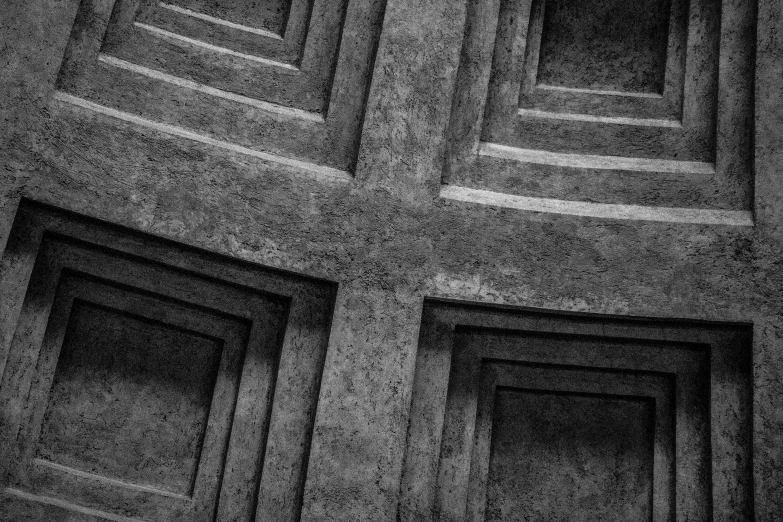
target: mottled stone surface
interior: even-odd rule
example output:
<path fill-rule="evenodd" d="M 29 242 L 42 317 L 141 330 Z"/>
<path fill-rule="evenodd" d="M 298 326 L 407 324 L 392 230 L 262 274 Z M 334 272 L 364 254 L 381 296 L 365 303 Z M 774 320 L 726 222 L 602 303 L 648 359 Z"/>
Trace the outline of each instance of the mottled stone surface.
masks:
<path fill-rule="evenodd" d="M 73 312 L 55 374 L 38 444 L 37 457 L 76 469 L 190 496 L 200 454 L 220 356 L 219 345 L 213 340 L 174 330 L 87 304 L 78 304 Z"/>
<path fill-rule="evenodd" d="M 359 63 L 371 63 L 372 79 L 358 137 L 348 140 L 357 160 L 353 180 L 335 181 L 285 166 L 146 128 L 54 101 L 53 94 L 79 1 L 7 0 L 0 21 L 0 247 L 5 245 L 21 198 L 35 200 L 245 261 L 328 280 L 339 285 L 311 440 L 303 442 L 310 454 L 300 502 L 303 521 L 396 520 L 423 302 L 428 297 L 578 313 L 752 323 L 752 383 L 753 513 L 757 522 L 778 522 L 783 512 L 783 283 L 780 260 L 783 256 L 783 91 L 779 88 L 783 69 L 783 8 L 777 0 L 758 0 L 757 29 L 722 24 L 723 29 L 749 34 L 757 44 L 743 47 L 751 56 L 755 100 L 733 100 L 736 83 L 750 77 L 744 73 L 724 77 L 722 107 L 750 119 L 753 132 L 742 131 L 754 166 L 749 175 L 741 162 L 724 170 L 739 194 L 732 201 L 754 211 L 755 227 L 738 227 L 625 221 L 528 212 L 450 201 L 438 198 L 466 19 L 465 2 L 388 0 L 375 61 L 363 54 Z M 30 277 L 5 257 L 0 272 L 0 368 L 4 365 Z M 60 520 L 103 520 L 93 514 L 76 514 L 60 506 L 47 511 L 27 499 L 18 520 L 37 521 L 55 512 Z M 714 205 L 711 181 L 696 188 L 676 184 L 674 201 Z M 664 190 L 635 194 L 629 178 L 625 202 L 661 204 L 669 197 Z M 492 56 L 492 47 L 464 57 L 477 68 Z M 346 43 L 365 39 L 361 22 L 341 36 Z M 477 95 L 472 90 L 455 109 L 472 113 Z M 592 186 L 583 193 L 605 202 L 606 194 Z M 712 513 L 715 521 L 735 520 L 729 511 Z M 357 72 L 354 62 L 344 61 L 337 69 Z M 724 12 L 756 3 L 736 0 Z M 544 186 L 538 193 L 549 198 L 555 189 Z M 348 13 L 360 22 L 365 13 L 358 9 Z M 567 178 L 556 172 L 549 175 L 556 181 Z M 283 137 L 291 127 L 279 122 Z M 175 100 L 165 110 L 176 114 Z M 754 190 L 744 190 L 749 176 Z M 350 89 L 350 81 L 336 87 Z"/>
<path fill-rule="evenodd" d="M 586 522 L 640 520 L 650 520 L 650 498 L 652 487 L 652 434 L 654 402 L 629 398 L 603 398 L 595 396 L 528 392 L 499 389 L 495 398 L 492 444 L 487 493 L 486 521 L 568 521 L 576 519 Z"/>
<path fill-rule="evenodd" d="M 490 2 L 468 1 L 464 37 L 447 137 L 443 182 L 456 187 L 483 190 L 498 194 L 594 203 L 747 211 L 753 206 L 752 114 L 754 101 L 753 56 L 757 19 L 753 3 L 727 0 L 716 2 L 657 1 L 613 2 L 538 0 L 501 0 Z"/>
<path fill-rule="evenodd" d="M 633 92 L 661 93 L 664 83 L 670 0 L 647 0 L 640 2 L 581 0 L 540 0 L 544 5 L 542 36 L 537 81 L 543 84 L 566 87 Z"/>

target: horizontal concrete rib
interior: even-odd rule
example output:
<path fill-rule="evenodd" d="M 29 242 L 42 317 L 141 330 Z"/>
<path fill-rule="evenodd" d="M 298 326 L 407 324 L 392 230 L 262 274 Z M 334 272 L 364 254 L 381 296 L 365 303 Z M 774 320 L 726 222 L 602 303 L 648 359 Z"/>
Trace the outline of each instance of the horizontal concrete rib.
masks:
<path fill-rule="evenodd" d="M 287 42 L 276 33 L 258 34 L 258 32 L 267 30 L 240 24 L 250 23 L 243 19 L 230 21 L 194 11 L 186 5 L 174 5 L 170 4 L 159 4 L 154 8 L 144 11 L 135 21 L 180 35 L 245 54 L 264 58 L 272 61 L 296 65 L 300 53 L 299 42 Z M 112 48 L 103 49 L 111 54 Z M 122 42 L 116 42 L 114 48 Z M 149 33 L 145 33 L 145 37 L 149 37 Z"/>
<path fill-rule="evenodd" d="M 681 122 L 675 120 L 623 117 L 596 116 L 585 114 L 563 113 L 520 108 L 517 113 L 522 117 L 531 118 L 541 118 L 561 120 L 587 122 L 607 124 L 612 124 L 636 126 L 661 127 L 672 128 L 682 128 Z"/>
<path fill-rule="evenodd" d="M 542 84 L 536 86 L 537 89 L 575 93 L 593 94 L 597 95 L 629 97 L 638 98 L 651 98 L 655 99 L 664 97 L 660 94 L 639 92 L 616 91 L 610 90 L 601 90 L 581 88 L 564 87 Z"/>
<path fill-rule="evenodd" d="M 481 142 L 479 148 L 479 155 L 494 157 L 528 163 L 543 164 L 564 167 L 583 168 L 605 170 L 615 170 L 710 175 L 715 174 L 715 167 L 714 163 L 644 158 L 631 158 L 627 157 L 564 153 L 558 153 L 539 150 L 524 149 L 486 142 Z"/>
<path fill-rule="evenodd" d="M 635 205 L 594 203 L 529 197 L 505 194 L 483 190 L 450 185 L 445 185 L 440 192 L 440 196 L 445 199 L 536 212 L 613 219 L 709 225 L 746 226 L 754 226 L 753 214 L 749 211 L 654 207 Z"/>
<path fill-rule="evenodd" d="M 79 513 L 83 516 L 85 515 L 113 522 L 146 522 L 139 519 L 126 517 L 73 504 L 73 503 L 50 497 L 38 495 L 13 488 L 7 488 L 2 492 L 8 496 L 17 498 L 24 501 L 52 506 L 68 511 Z"/>
<path fill-rule="evenodd" d="M 279 40 L 283 40 L 282 36 L 270 31 L 264 29 L 256 28 L 239 24 L 187 9 L 174 5 L 166 3 L 160 3 L 159 7 L 166 9 L 188 16 L 241 31 L 250 33 L 269 38 Z"/>
<path fill-rule="evenodd" d="M 188 139 L 273 163 L 295 168 L 313 174 L 320 179 L 335 181 L 349 181 L 354 179 L 349 172 L 326 166 L 289 158 L 216 139 L 175 126 L 154 121 L 98 104 L 58 90 L 54 96 L 55 100 L 87 109 L 124 121 L 142 126 L 163 133 Z"/>
<path fill-rule="evenodd" d="M 260 64 L 287 70 L 294 73 L 299 73 L 300 71 L 297 67 L 290 64 L 280 62 L 249 54 L 242 53 L 222 47 L 210 44 L 206 42 L 178 34 L 146 24 L 139 22 L 134 22 L 134 26 L 144 30 L 156 36 L 176 40 L 200 47 L 211 51 L 255 62 Z"/>
<path fill-rule="evenodd" d="M 80 470 L 38 458 L 34 458 L 32 462 L 35 466 L 46 468 L 59 472 L 108 485 L 150 494 L 168 497 L 179 500 L 186 501 L 193 501 L 190 496 L 174 493 L 154 487 L 146 486 L 112 478 Z"/>
<path fill-rule="evenodd" d="M 99 61 L 115 67 L 134 72 L 161 81 L 207 94 L 219 97 L 239 103 L 252 106 L 261 110 L 285 116 L 321 123 L 325 121 L 322 115 L 312 112 L 280 105 L 240 95 L 212 87 L 136 64 L 105 54 L 99 54 Z"/>

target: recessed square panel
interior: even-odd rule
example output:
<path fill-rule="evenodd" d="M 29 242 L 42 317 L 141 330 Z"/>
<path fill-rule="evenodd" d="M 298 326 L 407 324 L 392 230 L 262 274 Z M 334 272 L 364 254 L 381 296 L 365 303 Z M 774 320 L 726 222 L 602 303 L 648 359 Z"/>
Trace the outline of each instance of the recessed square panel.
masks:
<path fill-rule="evenodd" d="M 538 83 L 562 87 L 662 94 L 664 79 L 668 33 L 669 0 L 640 0 L 632 2 L 625 0 L 545 0 L 543 30 L 539 58 Z"/>
<path fill-rule="evenodd" d="M 57 78 L 55 98 L 66 104 L 84 107 L 136 124 L 159 128 L 164 123 L 168 134 L 212 144 L 216 141 L 241 147 L 242 152 L 253 157 L 262 151 L 270 161 L 289 165 L 293 157 L 337 177 L 346 179 L 355 164 L 364 107 L 386 0 L 359 2 L 320 0 L 82 0 L 65 50 L 61 69 Z"/>
<path fill-rule="evenodd" d="M 0 476 L 0 520 L 142 520 L 148 522 L 251 522 L 269 515 L 275 521 L 298 521 L 335 288 L 329 284 L 240 263 L 23 200 L 3 258 L 4 266 L 28 274 L 0 281 L 0 296 L 20 299 L 13 338 L 0 385 Z"/>
<path fill-rule="evenodd" d="M 747 522 L 752 500 L 750 486 L 750 331 L 746 326 L 600 317 L 433 302 L 424 307 L 398 519 L 404 522 L 427 520 L 558 522 L 673 522 L 679 520 L 711 520 L 717 516 Z"/>
<path fill-rule="evenodd" d="M 631 520 L 642 521 L 650 520 L 653 467 L 654 403 L 650 398 L 622 397 L 498 388 L 495 397 L 487 491 L 486 521 L 523 520 L 533 522 L 578 520 L 584 522 L 618 522 Z"/>
<path fill-rule="evenodd" d="M 213 339 L 84 302 L 77 302 L 74 306 L 56 371 L 42 428 L 37 454 L 39 458 L 75 469 L 183 495 L 190 495 L 195 478 L 221 353 L 221 345 Z"/>
<path fill-rule="evenodd" d="M 752 189 L 752 137 L 753 64 L 745 50 L 753 48 L 754 3 L 698 0 L 501 0 L 494 2 L 468 1 L 465 38 L 455 92 L 442 181 L 446 198 L 530 210 L 627 219 L 748 224 Z"/>

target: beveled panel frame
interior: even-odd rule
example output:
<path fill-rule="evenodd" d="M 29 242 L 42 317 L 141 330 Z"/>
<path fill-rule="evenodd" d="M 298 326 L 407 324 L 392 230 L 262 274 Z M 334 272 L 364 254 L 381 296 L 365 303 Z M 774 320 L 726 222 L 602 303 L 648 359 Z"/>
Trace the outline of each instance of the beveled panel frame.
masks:
<path fill-rule="evenodd" d="M 641 95 L 634 93 L 592 91 L 588 89 L 556 89 L 538 85 L 535 80 L 545 0 L 502 0 L 497 3 L 497 36 L 493 41 L 494 48 L 481 141 L 522 148 L 565 152 L 682 159 L 695 161 L 714 162 L 718 69 L 716 57 L 720 35 L 720 6 L 712 0 L 697 0 L 689 4 L 686 0 L 673 0 L 671 5 L 664 90 L 660 95 Z M 594 120 L 568 120 L 571 114 L 598 117 Z M 602 122 L 599 118 L 623 118 L 624 124 Z M 590 127 L 602 140 L 587 140 Z M 650 148 L 643 143 L 654 139 L 657 148 Z M 535 138 L 543 129 L 550 128 L 542 139 Z M 606 133 L 612 133 L 612 142 L 604 143 Z M 542 118 L 530 110 L 551 115 Z M 682 151 L 679 143 L 687 143 L 688 147 Z M 563 136 L 558 141 L 556 128 Z M 629 133 L 629 125 L 636 127 Z"/>
<path fill-rule="evenodd" d="M 462 429 L 467 429 L 470 424 L 474 425 L 474 444 L 471 455 L 467 489 L 467 521 L 483 521 L 485 516 L 486 485 L 489 465 L 492 435 L 493 408 L 496 389 L 588 394 L 594 397 L 619 397 L 647 399 L 654 405 L 655 422 L 650 503 L 651 522 L 674 522 L 675 424 L 674 420 L 675 378 L 672 374 L 642 371 L 638 372 L 578 366 L 553 365 L 481 358 L 475 351 L 465 347 L 471 353 L 468 361 L 455 354 L 455 359 L 464 360 L 470 368 L 455 370 L 475 372 L 475 365 L 479 364 L 479 387 L 476 398 L 475 417 L 459 419 Z M 442 482 L 443 479 L 454 480 L 442 467 L 440 473 L 441 484 L 440 491 L 448 491 L 452 488 Z M 699 440 L 699 433 L 679 434 L 680 439 Z M 444 425 L 444 434 L 459 430 Z M 448 413 L 446 423 L 454 423 L 456 419 Z M 441 498 L 439 502 L 450 502 L 451 498 Z M 682 428 L 687 430 L 690 425 L 686 423 Z M 689 449 L 679 448 L 683 454 Z M 455 382 L 462 380 L 455 375 Z M 450 408 L 447 400 L 447 412 Z"/>
<path fill-rule="evenodd" d="M 617 92 L 535 85 L 536 58 L 545 0 L 467 0 L 467 22 L 445 148 L 442 183 L 459 189 L 488 191 L 499 201 L 505 195 L 536 199 L 539 207 L 575 202 L 604 205 L 644 206 L 683 209 L 744 211 L 751 209 L 753 184 L 752 131 L 756 1 L 672 0 L 664 90 L 661 94 Z"/>
<path fill-rule="evenodd" d="M 172 124 L 210 139 L 281 157 L 281 164 L 303 159 L 308 169 L 321 169 L 339 178 L 352 172 L 357 161 L 360 133 L 387 0 L 356 1 L 294 0 L 285 35 L 258 34 L 251 28 L 238 28 L 159 0 L 81 0 L 57 80 L 55 98 L 68 104 L 85 107 L 128 121 L 156 127 Z"/>
<path fill-rule="evenodd" d="M 676 417 L 674 433 L 674 517 L 706 521 L 752 521 L 751 396 L 751 327 L 747 325 L 557 313 L 537 310 L 426 300 L 423 311 L 398 515 L 400 521 L 431 520 L 482 520 L 481 464 L 473 459 L 473 452 L 487 441 L 477 436 L 486 420 L 476 421 L 482 382 L 482 368 L 486 365 L 527 365 L 540 369 L 544 376 L 551 371 L 601 372 L 614 374 L 663 376 L 674 387 L 672 408 Z M 653 491 L 655 502 L 666 505 L 666 491 Z M 655 520 L 672 520 L 672 515 L 659 508 Z M 666 481 L 655 480 L 660 488 Z"/>
<path fill-rule="evenodd" d="M 518 107 L 553 112 L 579 112 L 596 116 L 667 119 L 681 122 L 682 115 L 686 50 L 688 46 L 687 0 L 671 0 L 670 4 L 663 89 L 661 93 L 639 93 L 616 91 L 604 91 L 587 88 L 553 88 L 539 83 L 537 79 L 539 56 L 544 20 L 545 0 L 514 0 L 504 2 L 501 8 L 500 19 L 504 26 L 500 29 L 495 46 L 495 63 L 493 67 L 493 87 L 490 96 L 508 96 L 512 100 L 516 92 Z M 527 29 L 520 34 L 506 34 L 511 30 L 506 11 L 521 2 L 515 14 L 529 12 L 529 19 L 519 19 L 520 26 L 527 22 Z M 525 38 L 521 63 L 512 56 L 504 55 L 502 48 L 503 41 L 510 37 L 515 40 Z M 514 70 L 518 67 L 522 67 L 521 82 L 514 81 L 521 75 Z M 510 90 L 509 94 L 497 92 Z M 487 119 L 491 126 L 491 114 Z M 517 25 L 517 31 L 524 30 Z"/>
<path fill-rule="evenodd" d="M 4 516 L 22 516 L 28 509 L 41 510 L 50 518 L 57 509 L 94 514 L 100 519 L 177 520 L 195 521 L 230 520 L 249 522 L 298 519 L 335 289 L 332 284 L 249 265 L 25 200 L 20 205 L 0 268 L 0 292 L 11 315 L 3 320 L 15 332 L 9 345 L 0 346 L 0 418 L 2 443 L 0 511 Z M 80 300 L 164 323 L 216 339 L 223 345 L 223 355 L 193 493 L 181 496 L 144 484 L 135 484 L 35 459 L 36 436 L 73 300 Z"/>
<path fill-rule="evenodd" d="M 201 48 L 214 50 L 225 61 L 248 59 L 261 65 L 253 80 L 258 84 L 254 90 L 267 93 L 266 101 L 291 106 L 292 100 L 300 100 L 299 109 L 325 114 L 329 105 L 329 99 L 348 0 L 340 0 L 336 7 L 326 0 L 295 0 L 284 37 L 252 33 L 242 29 L 199 18 L 197 13 L 157 0 L 82 0 L 58 82 L 60 88 L 69 92 L 79 93 L 80 80 L 73 76 L 94 74 L 95 64 L 102 56 L 135 63 L 141 52 L 159 53 L 167 49 L 165 41 L 178 41 L 192 44 L 194 52 Z M 172 51 L 160 56 L 164 64 L 177 54 Z M 165 73 L 170 71 L 159 65 L 153 68 Z M 149 42 L 159 42 L 154 48 Z M 173 72 L 174 76 L 180 76 L 182 72 Z"/>
<path fill-rule="evenodd" d="M 224 23 L 228 27 L 235 27 L 239 29 L 248 31 L 254 29 L 259 36 L 265 36 L 280 39 L 295 32 L 298 34 L 297 28 L 307 25 L 307 14 L 312 4 L 311 0 L 281 0 L 284 6 L 278 30 L 263 23 L 263 19 L 258 17 L 258 13 L 253 13 L 254 9 L 244 6 L 240 6 L 240 12 L 235 15 L 231 15 L 232 7 L 209 2 L 204 0 L 170 0 L 159 4 L 178 7 L 185 12 L 189 12 L 196 16 L 202 15 L 205 21 L 213 20 Z M 251 19 L 255 15 L 257 19 Z"/>
<path fill-rule="evenodd" d="M 208 520 L 217 500 L 218 488 L 239 381 L 239 376 L 247 336 L 246 325 L 236 326 L 235 322 L 173 301 L 162 301 L 160 297 L 135 293 L 71 271 L 74 265 L 69 264 L 67 269 L 62 265 L 50 268 L 66 270 L 52 304 L 52 313 L 43 338 L 29 338 L 29 344 L 13 348 L 27 354 L 34 353 L 36 345 L 41 347 L 35 374 L 26 373 L 25 377 L 33 381 L 3 380 L 3 390 L 16 389 L 18 394 L 28 391 L 21 407 L 25 414 L 21 420 L 18 438 L 18 454 L 12 455 L 17 465 L 15 487 L 46 496 L 64 497 L 83 503 L 100 501 L 112 505 L 139 506 L 166 517 L 160 520 Z M 75 301 L 81 301 L 149 320 L 166 317 L 164 324 L 218 340 L 224 347 L 209 414 L 207 431 L 201 448 L 196 477 L 188 494 L 176 494 L 147 485 L 131 483 L 111 477 L 87 472 L 37 458 L 36 453 L 43 417 L 71 310 Z M 96 259 L 72 260 L 83 266 Z M 44 256 L 59 256 L 54 252 L 46 252 Z M 148 515 L 140 515 L 146 519 L 155 520 Z M 274 348 L 276 343 L 265 340 Z"/>
<path fill-rule="evenodd" d="M 312 76 L 327 75 L 332 71 L 348 0 L 341 0 L 336 5 L 324 0 L 292 0 L 287 24 L 282 34 L 250 32 L 250 28 L 241 28 L 234 25 L 224 25 L 221 20 L 200 18 L 198 13 L 178 5 L 186 2 L 170 2 L 160 1 L 140 5 L 133 21 L 136 25 L 144 24 L 183 36 L 205 41 L 210 44 L 270 60 L 270 68 L 274 69 L 276 63 L 292 66 L 302 73 L 307 73 Z M 118 24 L 108 26 L 104 51 L 109 52 L 120 43 L 113 39 L 111 32 L 122 32 L 123 28 Z M 122 6 L 123 2 L 140 2 L 144 0 L 116 0 L 114 12 L 129 8 Z M 288 73 L 288 81 L 297 79 Z M 302 81 L 312 81 L 312 78 L 302 77 Z"/>

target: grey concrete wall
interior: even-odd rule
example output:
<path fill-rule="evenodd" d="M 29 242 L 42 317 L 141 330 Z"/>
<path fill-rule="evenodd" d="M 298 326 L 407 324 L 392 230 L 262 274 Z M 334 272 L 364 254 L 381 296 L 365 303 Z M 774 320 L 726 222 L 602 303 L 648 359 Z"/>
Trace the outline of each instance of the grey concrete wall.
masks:
<path fill-rule="evenodd" d="M 0 133 L 0 249 L 5 245 L 20 199 L 27 198 L 246 261 L 335 282 L 338 288 L 305 482 L 302 521 L 396 520 L 423 303 L 430 298 L 596 314 L 752 323 L 753 499 L 755 521 L 774 522 L 783 518 L 783 209 L 783 89 L 783 6 L 776 0 L 759 0 L 757 14 L 752 157 L 752 226 L 647 221 L 537 212 L 439 198 L 447 134 L 465 30 L 466 2 L 387 0 L 379 38 L 351 177 L 325 176 L 130 123 L 54 100 L 55 85 L 79 4 L 73 0 L 5 0 L 0 15 Z M 0 296 L 0 342 L 7 346 L 15 319 L 11 296 Z M 341 158 L 350 156 L 353 139 L 334 139 Z M 350 31 L 344 37 L 362 39 Z"/>

